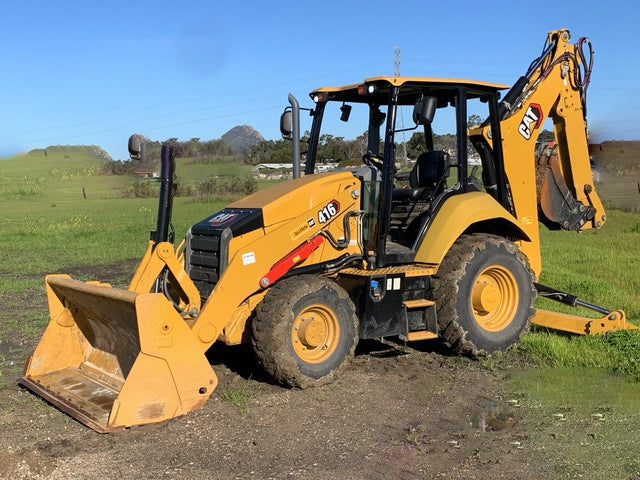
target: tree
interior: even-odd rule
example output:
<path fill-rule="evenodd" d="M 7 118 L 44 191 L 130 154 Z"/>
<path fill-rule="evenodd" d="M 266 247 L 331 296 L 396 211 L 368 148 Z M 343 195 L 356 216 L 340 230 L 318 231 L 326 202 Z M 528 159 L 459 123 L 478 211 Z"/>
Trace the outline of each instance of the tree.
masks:
<path fill-rule="evenodd" d="M 554 142 L 555 140 L 554 133 L 546 129 L 545 129 L 540 132 L 540 133 L 538 137 L 538 142 Z"/>
<path fill-rule="evenodd" d="M 410 159 L 415 159 L 422 153 L 426 151 L 426 146 L 425 137 L 423 132 L 414 132 L 410 138 L 406 143 L 407 155 Z"/>
<path fill-rule="evenodd" d="M 291 150 L 292 146 L 290 141 L 281 139 L 276 141 L 270 140 L 265 140 L 251 146 L 249 150 L 245 154 L 246 163 L 249 163 L 254 165 L 262 163 L 291 163 L 292 159 L 292 154 Z"/>
<path fill-rule="evenodd" d="M 468 117 L 467 125 L 467 129 L 481 124 L 483 120 L 482 119 L 479 115 L 473 114 Z"/>

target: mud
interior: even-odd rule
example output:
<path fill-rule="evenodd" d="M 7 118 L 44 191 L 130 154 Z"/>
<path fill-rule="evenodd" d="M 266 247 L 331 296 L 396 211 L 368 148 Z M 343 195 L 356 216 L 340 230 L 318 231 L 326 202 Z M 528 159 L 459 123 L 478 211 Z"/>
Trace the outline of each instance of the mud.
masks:
<path fill-rule="evenodd" d="M 545 375 L 521 382 L 521 372 L 532 371 L 515 352 L 481 362 L 444 354 L 434 342 L 405 345 L 373 341 L 361 342 L 349 367 L 334 383 L 303 390 L 282 388 L 260 371 L 250 348 L 214 346 L 207 355 L 221 382 L 202 410 L 172 420 L 104 435 L 94 432 L 15 384 L 23 363 L 40 335 L 20 329 L 11 311 L 21 305 L 28 318 L 46 318 L 43 290 L 13 294 L 1 299 L 0 375 L 0 478 L 17 479 L 158 479 L 290 479 L 481 479 L 632 478 L 640 473 L 635 437 L 640 421 L 633 409 L 620 409 L 617 401 L 599 400 L 586 409 L 577 408 L 581 398 L 573 396 L 563 405 L 561 390 L 553 400 L 536 395 L 536 388 L 545 388 Z M 100 278 L 120 285 L 130 272 L 132 265 L 100 269 Z M 90 275 L 96 272 L 76 270 L 73 275 Z M 615 381 L 606 388 L 615 390 Z"/>

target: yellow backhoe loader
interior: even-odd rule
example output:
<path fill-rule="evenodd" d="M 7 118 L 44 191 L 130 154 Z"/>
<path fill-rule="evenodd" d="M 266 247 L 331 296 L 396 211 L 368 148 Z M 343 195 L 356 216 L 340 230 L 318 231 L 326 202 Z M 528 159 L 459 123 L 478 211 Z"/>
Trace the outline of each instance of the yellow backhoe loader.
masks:
<path fill-rule="evenodd" d="M 591 305 L 568 294 L 536 283 L 541 270 L 539 221 L 553 229 L 601 228 L 606 215 L 594 188 L 588 153 L 585 105 L 592 56 L 588 39 L 570 45 L 568 30 L 550 31 L 541 54 L 501 100 L 506 85 L 452 78 L 376 77 L 352 85 L 320 88 L 309 94 L 314 103 L 303 176 L 299 164 L 300 107 L 293 96 L 280 122 L 284 134 L 293 138 L 295 178 L 243 198 L 192 226 L 177 247 L 169 234 L 175 151 L 170 144 L 163 145 L 160 201 L 156 231 L 127 291 L 96 282 L 82 282 L 65 275 L 48 275 L 46 285 L 51 319 L 19 382 L 99 433 L 169 419 L 203 406 L 218 381 L 204 353 L 217 341 L 232 345 L 251 341 L 261 366 L 284 385 L 303 387 L 329 381 L 343 369 L 359 339 L 393 337 L 408 341 L 439 338 L 454 351 L 472 356 L 507 348 L 533 323 L 583 334 L 633 327 L 623 313 Z M 328 157 L 320 152 L 323 119 L 330 123 L 332 107 L 342 121 L 363 121 L 363 165 L 349 170 L 314 173 Z M 397 146 L 406 131 L 420 129 L 422 151 L 406 174 L 396 172 Z M 540 311 L 532 307 L 536 294 L 598 310 L 596 319 Z M 536 139 L 547 117 L 552 120 L 558 155 L 535 157 Z M 433 131 L 456 131 L 451 147 L 441 147 Z M 134 157 L 141 149 L 135 136 L 129 146 Z"/>

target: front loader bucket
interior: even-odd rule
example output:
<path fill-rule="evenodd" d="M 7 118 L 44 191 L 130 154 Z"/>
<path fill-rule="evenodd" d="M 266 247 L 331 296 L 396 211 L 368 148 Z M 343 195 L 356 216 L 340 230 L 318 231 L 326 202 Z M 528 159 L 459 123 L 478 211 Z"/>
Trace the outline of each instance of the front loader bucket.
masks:
<path fill-rule="evenodd" d="M 20 383 L 92 429 L 102 433 L 137 425 L 162 421 L 201 408 L 217 384 L 217 379 L 202 350 L 187 324 L 162 294 L 148 293 L 141 294 L 112 288 L 105 284 L 87 283 L 72 279 L 65 275 L 47 276 L 45 284 L 49 303 L 50 322 L 33 354 L 28 360 Z"/>

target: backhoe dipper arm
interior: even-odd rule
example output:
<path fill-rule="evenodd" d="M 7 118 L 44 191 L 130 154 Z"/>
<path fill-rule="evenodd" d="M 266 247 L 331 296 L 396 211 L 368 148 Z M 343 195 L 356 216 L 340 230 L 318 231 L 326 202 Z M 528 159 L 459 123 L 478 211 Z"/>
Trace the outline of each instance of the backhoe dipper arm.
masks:
<path fill-rule="evenodd" d="M 575 44 L 570 44 L 568 30 L 556 30 L 549 33 L 541 56 L 532 63 L 525 76 L 521 77 L 507 94 L 501 104 L 501 128 L 505 170 L 514 212 L 519 222 L 532 241 L 520 246 L 529 258 L 535 272 L 539 274 L 540 266 L 538 220 L 542 221 L 551 228 L 579 231 L 591 227 L 600 228 L 605 220 L 604 209 L 594 187 L 588 148 L 586 117 L 584 105 L 592 61 L 592 53 L 589 41 L 583 37 Z M 547 117 L 552 119 L 558 154 L 542 157 L 538 166 L 534 162 L 537 136 Z M 490 137 L 489 126 L 484 126 L 485 137 Z M 589 47 L 588 61 L 583 50 L 585 46 Z"/>

